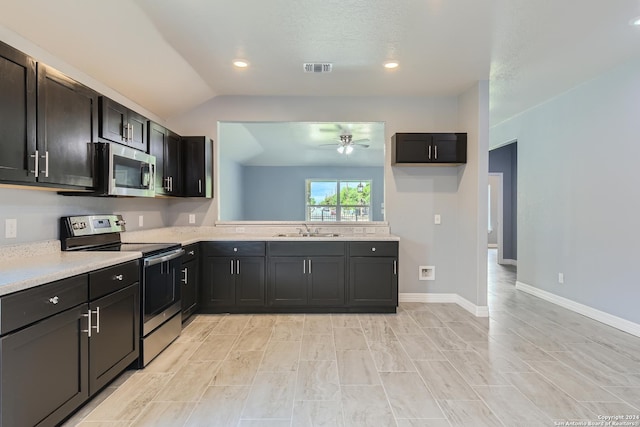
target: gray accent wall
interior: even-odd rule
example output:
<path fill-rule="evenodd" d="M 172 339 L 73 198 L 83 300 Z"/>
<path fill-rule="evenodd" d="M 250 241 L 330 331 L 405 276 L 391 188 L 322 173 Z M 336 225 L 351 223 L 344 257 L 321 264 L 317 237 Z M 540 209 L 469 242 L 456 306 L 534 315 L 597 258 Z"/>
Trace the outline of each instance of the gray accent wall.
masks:
<path fill-rule="evenodd" d="M 514 140 L 518 142 L 518 280 L 534 287 L 638 324 L 640 320 L 640 290 L 637 265 L 640 253 L 640 140 L 640 112 L 638 106 L 640 95 L 640 59 L 635 59 L 612 70 L 491 129 L 491 145 L 496 146 Z M 557 283 L 559 272 L 564 273 L 564 284 Z"/>
<path fill-rule="evenodd" d="M 372 180 L 372 192 L 371 203 L 373 215 L 372 221 L 384 221 L 380 206 L 384 197 L 384 167 L 301 167 L 297 166 L 285 167 L 253 166 L 243 166 L 243 179 L 244 185 L 242 193 L 243 207 L 243 215 L 239 217 L 222 217 L 222 210 L 227 202 L 221 203 L 221 220 L 235 220 L 240 219 L 253 221 L 258 220 L 305 221 L 305 179 L 329 179 Z"/>
<path fill-rule="evenodd" d="M 494 149 L 489 152 L 489 173 L 503 173 L 503 246 L 502 251 L 504 259 L 517 260 L 517 179 L 518 173 L 517 156 L 518 154 L 517 141 L 501 147 Z"/>

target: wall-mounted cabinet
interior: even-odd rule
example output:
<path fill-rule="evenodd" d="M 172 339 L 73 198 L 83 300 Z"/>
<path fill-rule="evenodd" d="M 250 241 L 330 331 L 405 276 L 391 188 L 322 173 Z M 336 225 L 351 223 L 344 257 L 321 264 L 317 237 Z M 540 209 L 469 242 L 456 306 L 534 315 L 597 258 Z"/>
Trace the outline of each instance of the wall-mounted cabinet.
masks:
<path fill-rule="evenodd" d="M 432 165 L 447 166 L 463 164 L 467 162 L 467 133 L 397 133 L 392 136 L 392 165 Z"/>
<path fill-rule="evenodd" d="M 183 179 L 183 195 L 187 197 L 196 197 L 213 198 L 213 142 L 210 138 L 203 136 L 190 136 L 188 137 L 183 137 L 181 143 L 184 168 Z"/>
<path fill-rule="evenodd" d="M 125 144 L 142 151 L 148 152 L 147 141 L 147 119 L 143 116 L 104 96 L 100 96 L 100 117 L 99 136 L 104 139 L 115 142 Z"/>
<path fill-rule="evenodd" d="M 176 134 L 156 123 L 148 121 L 148 130 L 149 154 L 156 156 L 156 194 L 171 196 L 179 196 L 183 194 L 182 187 L 182 153 L 181 138 Z M 187 168 L 191 165 L 184 165 Z"/>
<path fill-rule="evenodd" d="M 35 182 L 34 166 L 35 160 L 31 155 L 35 155 L 36 143 L 36 64 L 33 59 L 5 44 L 0 43 L 0 118 L 2 124 L 0 128 L 0 180 L 16 182 Z"/>

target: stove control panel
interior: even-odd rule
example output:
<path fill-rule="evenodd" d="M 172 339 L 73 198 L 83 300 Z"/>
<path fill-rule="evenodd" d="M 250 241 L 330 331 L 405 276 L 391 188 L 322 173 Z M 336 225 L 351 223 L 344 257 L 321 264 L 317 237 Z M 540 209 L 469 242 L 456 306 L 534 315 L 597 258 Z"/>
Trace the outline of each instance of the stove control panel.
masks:
<path fill-rule="evenodd" d="M 61 219 L 63 226 L 63 235 L 65 232 L 69 235 L 61 237 L 70 237 L 89 236 L 110 233 L 117 233 L 125 231 L 125 222 L 121 215 L 89 215 L 87 216 L 75 216 L 65 217 Z"/>

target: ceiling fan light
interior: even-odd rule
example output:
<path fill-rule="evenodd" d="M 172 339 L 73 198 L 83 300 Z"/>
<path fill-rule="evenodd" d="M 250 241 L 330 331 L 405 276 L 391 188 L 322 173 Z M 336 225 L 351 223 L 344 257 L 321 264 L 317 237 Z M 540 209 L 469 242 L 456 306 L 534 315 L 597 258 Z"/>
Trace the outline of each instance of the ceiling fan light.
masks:
<path fill-rule="evenodd" d="M 639 16 L 630 20 L 629 24 L 633 26 L 640 26 L 640 16 Z"/>
<path fill-rule="evenodd" d="M 343 154 L 345 150 L 345 147 L 343 146 L 339 146 L 337 149 L 337 151 L 341 154 Z"/>
<path fill-rule="evenodd" d="M 349 145 L 348 145 L 345 150 L 345 154 L 350 154 L 353 150 L 353 146 Z"/>

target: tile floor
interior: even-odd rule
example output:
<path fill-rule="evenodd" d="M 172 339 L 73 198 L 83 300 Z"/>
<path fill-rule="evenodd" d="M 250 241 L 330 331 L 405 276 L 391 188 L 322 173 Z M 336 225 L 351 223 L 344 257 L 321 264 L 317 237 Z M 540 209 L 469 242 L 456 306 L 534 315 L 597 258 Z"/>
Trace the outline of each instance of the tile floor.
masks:
<path fill-rule="evenodd" d="M 489 294 L 490 318 L 476 318 L 455 304 L 401 303 L 397 314 L 273 315 L 196 315 L 178 339 L 144 370 L 126 372 L 70 419 L 64 426 L 262 426 L 368 426 L 430 426 L 554 426 L 570 420 L 599 421 L 606 416 L 628 416 L 629 425 L 640 426 L 640 392 L 640 339 L 514 289 L 515 269 L 495 264 L 495 251 L 490 251 L 489 274 Z"/>

